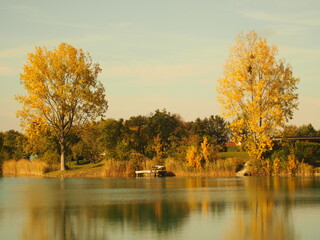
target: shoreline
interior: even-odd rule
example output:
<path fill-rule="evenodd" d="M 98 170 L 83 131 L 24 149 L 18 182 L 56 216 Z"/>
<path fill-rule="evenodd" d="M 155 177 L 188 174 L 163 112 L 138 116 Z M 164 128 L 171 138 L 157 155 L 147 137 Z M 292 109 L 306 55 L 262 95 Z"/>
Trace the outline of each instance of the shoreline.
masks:
<path fill-rule="evenodd" d="M 35 178 L 102 178 L 106 179 L 119 178 L 156 178 L 154 177 L 137 177 L 123 176 L 122 174 L 110 176 L 105 176 L 103 173 L 103 167 L 96 167 L 92 168 L 87 168 L 85 172 L 81 169 L 74 169 L 62 171 L 54 171 L 46 173 L 42 175 L 20 174 L 1 174 L 0 177 L 14 177 Z M 172 175 L 160 177 L 160 178 L 173 177 L 199 177 L 222 178 L 230 178 L 237 177 L 235 178 L 252 177 L 319 177 L 320 175 L 315 174 L 309 175 L 293 175 L 289 174 L 271 175 L 255 175 L 237 176 L 236 173 L 232 174 L 216 174 L 201 172 L 190 172 L 188 173 L 180 173 Z"/>

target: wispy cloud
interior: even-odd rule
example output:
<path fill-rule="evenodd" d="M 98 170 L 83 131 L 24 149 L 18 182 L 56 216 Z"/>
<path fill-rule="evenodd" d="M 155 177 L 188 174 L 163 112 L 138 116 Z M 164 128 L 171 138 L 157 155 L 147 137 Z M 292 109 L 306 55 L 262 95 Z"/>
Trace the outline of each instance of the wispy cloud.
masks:
<path fill-rule="evenodd" d="M 320 109 L 320 98 L 314 98 L 306 96 L 300 96 L 300 99 L 299 110 L 295 113 L 294 118 L 291 123 L 298 125 L 307 124 L 311 123 L 316 129 L 320 129 L 319 118 L 317 111 L 314 110 L 316 109 Z"/>
<path fill-rule="evenodd" d="M 19 125 L 19 121 L 16 117 L 16 111 L 22 106 L 18 102 L 14 100 L 13 96 L 5 96 L 1 95 L 0 97 L 1 107 L 0 116 L 1 122 L 0 127 L 0 131 L 5 131 L 11 129 L 15 129 L 19 130 L 20 129 Z"/>
<path fill-rule="evenodd" d="M 32 21 L 38 18 L 42 13 L 40 9 L 38 7 L 31 4 L 28 5 L 24 4 L 11 4 L 13 5 L 8 5 L 6 8 L 7 11 L 12 12 L 13 15 L 14 13 L 14 16 L 18 16 L 23 18 L 25 22 L 26 21 Z"/>
<path fill-rule="evenodd" d="M 15 48 L 11 48 L 5 49 L 0 50 L 0 58 L 5 59 L 10 59 L 18 57 L 22 57 L 20 56 L 25 55 L 27 50 L 30 50 L 26 47 L 19 47 Z"/>
<path fill-rule="evenodd" d="M 214 98 L 210 96 L 206 96 L 202 98 L 185 97 L 183 98 L 170 95 L 163 93 L 151 93 L 147 94 L 133 98 L 126 96 L 109 96 L 110 107 L 107 114 L 115 118 L 127 118 L 141 114 L 142 115 L 146 115 L 158 109 L 167 109 L 169 112 L 174 113 L 181 115 L 184 120 L 189 121 L 194 120 L 198 117 L 203 118 L 212 115 L 220 114 L 219 110 Z"/>
<path fill-rule="evenodd" d="M 87 29 L 93 30 L 91 29 L 97 29 L 97 26 L 95 25 L 86 24 L 76 23 L 65 22 L 51 21 L 44 21 L 46 20 L 40 22 L 43 24 L 45 24 L 49 25 L 62 27 L 69 28 L 75 28 L 84 30 Z M 34 22 L 39 22 L 39 20 L 38 20 Z"/>
<path fill-rule="evenodd" d="M 7 9 L 10 9 L 21 14 L 28 14 L 32 15 L 40 11 L 35 7 L 30 5 L 20 4 L 14 4 L 10 5 Z"/>
<path fill-rule="evenodd" d="M 314 57 L 316 61 L 316 59 L 319 59 L 320 52 L 320 48 L 308 48 L 307 46 L 305 47 L 298 47 L 286 46 L 282 46 L 281 49 L 281 51 L 283 51 L 287 53 L 288 54 L 300 56 L 303 56 Z"/>
<path fill-rule="evenodd" d="M 11 67 L 1 66 L 0 67 L 0 75 L 4 76 L 8 76 L 17 74 L 18 72 L 17 70 Z"/>
<path fill-rule="evenodd" d="M 107 23 L 106 26 L 108 26 L 118 28 L 125 28 L 132 27 L 133 23 L 128 21 L 125 21 L 121 22 L 115 22 Z"/>
<path fill-rule="evenodd" d="M 317 27 L 320 26 L 320 22 L 319 13 L 315 14 L 305 14 L 302 16 L 286 14 L 282 13 L 282 14 L 269 13 L 261 11 L 253 10 L 245 11 L 239 11 L 239 13 L 248 18 L 270 22 L 281 23 L 292 24 L 296 24 L 308 26 L 313 26 Z"/>
<path fill-rule="evenodd" d="M 210 64 L 201 64 L 201 65 L 189 63 L 181 64 L 152 64 L 131 64 L 125 65 L 121 64 L 107 67 L 105 69 L 104 76 L 110 79 L 115 78 L 124 78 L 134 80 L 132 83 L 139 84 L 139 83 L 147 85 L 172 85 L 178 82 L 181 84 L 181 79 L 184 80 L 188 78 L 195 78 L 199 80 L 198 83 L 207 83 L 209 82 L 207 80 L 204 82 L 203 79 L 207 79 L 211 76 L 214 70 L 214 66 Z"/>
<path fill-rule="evenodd" d="M 74 21 L 75 22 L 69 21 L 57 21 L 56 19 L 51 21 L 44 17 L 39 17 L 32 20 L 30 20 L 34 23 L 39 23 L 52 26 L 56 26 L 60 27 L 74 30 L 74 29 L 95 31 L 102 32 L 108 29 L 112 30 L 115 29 L 119 30 L 120 29 L 127 29 L 131 27 L 132 27 L 132 23 L 127 21 L 121 22 L 117 22 L 95 23 L 89 24 L 91 23 L 86 23 Z"/>

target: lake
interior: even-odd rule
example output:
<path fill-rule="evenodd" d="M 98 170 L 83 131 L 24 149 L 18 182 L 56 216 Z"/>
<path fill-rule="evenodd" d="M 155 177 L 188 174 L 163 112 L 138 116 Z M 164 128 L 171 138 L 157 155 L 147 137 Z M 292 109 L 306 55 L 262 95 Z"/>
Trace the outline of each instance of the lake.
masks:
<path fill-rule="evenodd" d="M 257 177 L 229 178 L 150 178 L 108 179 L 72 178 L 66 179 L 19 178 L 2 177 L 0 181 L 0 239 L 8 240 L 23 239 L 37 240 L 50 239 L 56 240 L 83 239 L 110 239 L 130 239 L 134 240 L 149 239 L 177 240 L 212 239 L 232 240 L 239 239 L 270 239 L 275 240 L 294 239 L 320 239 L 320 178 L 314 177 L 303 178 Z"/>

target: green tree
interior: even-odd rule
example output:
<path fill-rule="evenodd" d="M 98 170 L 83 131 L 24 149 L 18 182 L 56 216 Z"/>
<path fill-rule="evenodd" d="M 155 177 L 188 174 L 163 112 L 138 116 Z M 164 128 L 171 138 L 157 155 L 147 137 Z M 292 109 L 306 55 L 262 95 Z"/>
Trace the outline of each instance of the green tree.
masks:
<path fill-rule="evenodd" d="M 78 158 L 80 156 L 91 162 L 95 163 L 101 160 L 103 152 L 100 142 L 100 129 L 98 123 L 92 122 L 90 122 L 78 127 L 77 131 L 80 138 L 80 139 L 73 147 L 73 152 L 75 156 L 73 156 Z"/>
<path fill-rule="evenodd" d="M 281 134 L 282 137 L 294 137 L 298 136 L 297 129 L 298 129 L 297 126 L 293 125 L 288 125 L 284 126 L 284 127 Z"/>
<path fill-rule="evenodd" d="M 298 128 L 296 133 L 297 135 L 295 136 L 300 137 L 313 137 L 318 135 L 317 131 L 316 131 L 312 125 L 313 124 L 309 124 L 307 125 L 303 125 L 299 127 Z"/>
<path fill-rule="evenodd" d="M 151 149 L 154 144 L 154 139 L 161 139 L 161 149 L 158 150 L 164 154 L 169 152 L 173 153 L 178 146 L 177 143 L 181 142 L 182 138 L 186 135 L 186 129 L 182 120 L 180 116 L 175 114 L 172 114 L 164 109 L 163 111 L 157 110 L 151 114 L 149 118 L 147 129 L 148 135 L 150 140 L 149 143 L 150 147 L 148 148 Z M 156 153 L 152 150 L 153 155 Z"/>
<path fill-rule="evenodd" d="M 25 149 L 27 154 L 29 155 L 33 155 L 34 154 L 43 160 L 49 164 L 51 164 L 55 165 L 59 163 L 59 144 L 57 139 L 53 134 L 53 133 L 48 130 L 47 130 L 40 132 L 36 135 L 35 135 L 28 139 L 28 140 L 25 145 Z"/>
<path fill-rule="evenodd" d="M 2 144 L 1 143 L 2 155 L 3 159 L 7 160 L 10 159 L 20 159 L 24 157 L 25 155 L 25 150 L 24 146 L 25 146 L 26 139 L 23 134 L 17 131 L 13 130 L 10 130 L 3 133 L 1 138 Z"/>
<path fill-rule="evenodd" d="M 207 137 L 207 139 L 210 143 L 211 144 L 218 144 L 222 149 L 225 145 L 225 144 L 228 140 L 228 123 L 221 117 L 217 115 L 213 116 L 213 115 L 208 118 L 204 118 L 203 120 L 199 118 L 198 118 L 193 122 L 190 123 L 190 126 L 192 134 L 199 135 L 199 139 L 200 141 L 204 138 L 202 137 Z"/>
<path fill-rule="evenodd" d="M 148 135 L 147 128 L 149 119 L 147 117 L 139 115 L 140 116 L 136 116 L 130 117 L 130 119 L 124 122 L 127 129 L 127 136 L 125 139 L 129 140 L 129 144 L 130 148 L 139 153 L 145 155 L 145 153 L 148 141 L 151 136 Z"/>
<path fill-rule="evenodd" d="M 99 138 L 100 144 L 105 153 L 108 158 L 116 158 L 116 149 L 117 145 L 121 142 L 126 132 L 123 119 L 118 120 L 112 119 L 107 119 L 99 122 L 99 130 L 100 128 Z"/>
<path fill-rule="evenodd" d="M 41 132 L 47 130 L 51 131 L 58 140 L 60 148 L 60 156 L 61 170 L 65 170 L 65 153 L 68 146 L 67 137 L 74 125 L 80 125 L 86 122 L 94 120 L 99 116 L 103 116 L 108 108 L 103 85 L 96 79 L 101 70 L 98 63 L 93 63 L 89 54 L 84 53 L 82 49 L 77 49 L 65 43 L 61 43 L 56 50 L 50 51 L 45 48 L 37 47 L 34 53 L 29 53 L 27 63 L 24 65 L 23 72 L 20 76 L 22 84 L 27 92 L 27 96 L 16 96 L 16 99 L 23 104 L 23 108 L 17 114 L 21 119 L 21 124 L 29 138 L 31 138 Z"/>
<path fill-rule="evenodd" d="M 272 137 L 279 128 L 283 127 L 288 120 L 292 118 L 293 114 L 293 110 L 297 108 L 298 102 L 297 85 L 299 80 L 293 76 L 291 67 L 282 60 L 277 60 L 276 57 L 278 52 L 276 47 L 268 45 L 266 39 L 259 37 L 255 31 L 245 34 L 241 34 L 236 38 L 236 43 L 230 50 L 230 54 L 224 68 L 224 77 L 218 80 L 217 90 L 219 94 L 218 100 L 222 105 L 223 115 L 233 120 L 230 126 L 237 142 L 246 142 L 246 148 L 251 157 L 259 160 L 263 158 L 263 154 L 268 150 L 272 149 Z"/>

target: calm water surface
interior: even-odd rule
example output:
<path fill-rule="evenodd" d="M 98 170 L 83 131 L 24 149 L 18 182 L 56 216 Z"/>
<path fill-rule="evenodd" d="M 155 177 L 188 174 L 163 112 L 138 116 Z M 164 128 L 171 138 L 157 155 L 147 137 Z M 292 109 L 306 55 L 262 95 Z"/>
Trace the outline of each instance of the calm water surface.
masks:
<path fill-rule="evenodd" d="M 0 178 L 0 239 L 8 240 L 23 239 L 37 240 L 50 239 L 56 240 L 75 239 L 131 239 L 135 240 L 148 239 L 182 240 L 207 239 L 250 239 L 254 240 L 261 239 L 281 240 L 286 239 L 320 239 L 320 178 L 256 178 L 252 177 L 238 178 L 176 178 L 106 179 L 60 179 L 14 178 Z"/>

